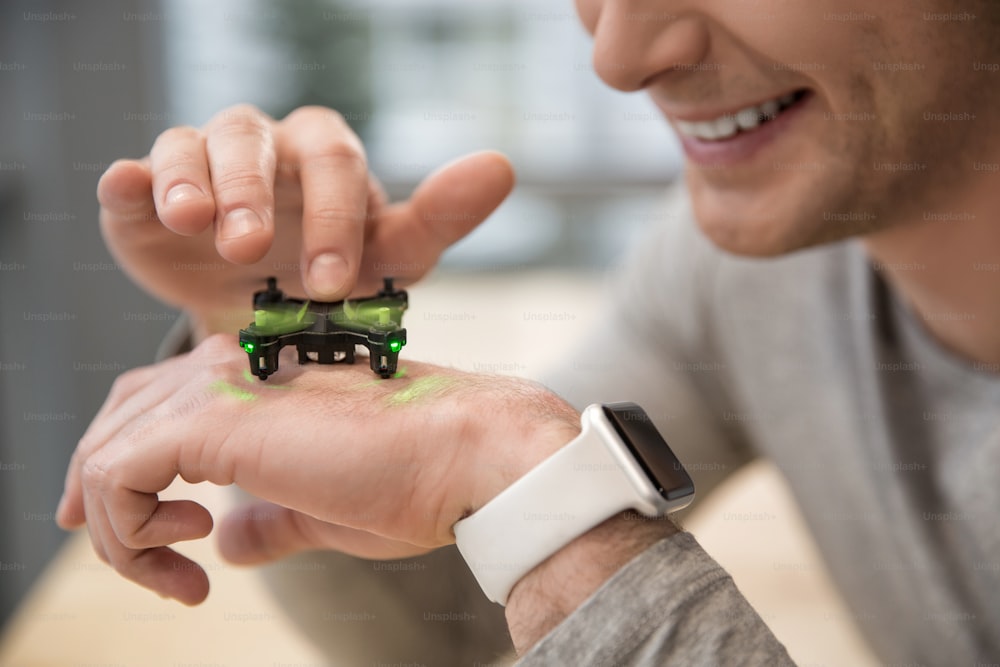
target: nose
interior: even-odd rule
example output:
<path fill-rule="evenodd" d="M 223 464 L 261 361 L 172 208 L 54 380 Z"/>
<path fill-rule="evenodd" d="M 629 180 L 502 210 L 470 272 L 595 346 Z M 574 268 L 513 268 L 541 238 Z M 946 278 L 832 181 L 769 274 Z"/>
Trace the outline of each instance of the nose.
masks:
<path fill-rule="evenodd" d="M 593 29 L 594 39 L 593 62 L 595 71 L 606 84 L 621 91 L 629 92 L 643 89 L 649 80 L 661 74 L 672 71 L 690 71 L 703 61 L 708 53 L 710 44 L 709 31 L 704 19 L 694 12 L 686 11 L 675 13 L 679 2 L 660 2 L 652 3 L 647 0 L 608 0 L 602 4 Z"/>

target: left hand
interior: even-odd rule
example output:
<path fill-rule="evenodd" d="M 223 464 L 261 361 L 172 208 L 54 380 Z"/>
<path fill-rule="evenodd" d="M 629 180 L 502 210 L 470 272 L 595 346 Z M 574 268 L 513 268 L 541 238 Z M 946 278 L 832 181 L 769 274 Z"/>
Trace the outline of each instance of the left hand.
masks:
<path fill-rule="evenodd" d="M 527 381 L 504 377 L 484 377 L 409 361 L 402 362 L 406 376 L 382 381 L 369 372 L 368 364 L 296 366 L 291 349 L 280 373 L 263 383 L 249 373 L 247 358 L 231 335 L 211 336 L 190 354 L 122 374 L 76 449 L 56 518 L 64 529 L 87 524 L 96 553 L 128 579 L 188 604 L 199 604 L 208 594 L 208 580 L 201 567 L 168 547 L 174 542 L 205 537 L 212 531 L 213 520 L 207 509 L 189 500 L 160 501 L 157 495 L 179 475 L 187 481 L 237 485 L 265 501 L 232 513 L 221 525 L 219 538 L 222 555 L 238 563 L 266 562 L 304 549 L 331 548 L 367 558 L 397 558 L 416 555 L 453 542 L 452 524 L 483 504 L 579 433 L 577 413 L 559 398 Z"/>

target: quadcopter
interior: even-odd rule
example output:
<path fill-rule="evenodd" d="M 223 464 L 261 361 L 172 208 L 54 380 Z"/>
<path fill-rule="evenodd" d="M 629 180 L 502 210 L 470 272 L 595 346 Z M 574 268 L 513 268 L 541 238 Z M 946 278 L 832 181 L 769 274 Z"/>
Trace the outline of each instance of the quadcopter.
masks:
<path fill-rule="evenodd" d="M 276 278 L 268 277 L 266 290 L 256 291 L 253 297 L 254 321 L 239 332 L 239 346 L 248 354 L 251 372 L 263 381 L 278 370 L 279 351 L 285 346 L 295 345 L 300 365 L 313 361 L 321 364 L 354 363 L 356 345 L 362 345 L 368 348 L 371 370 L 383 378 L 389 378 L 396 373 L 399 352 L 406 343 L 406 329 L 402 327 L 402 316 L 408 305 L 407 291 L 394 288 L 392 277 L 383 278 L 383 287 L 375 296 L 332 302 L 321 302 L 286 297 L 278 288 Z"/>

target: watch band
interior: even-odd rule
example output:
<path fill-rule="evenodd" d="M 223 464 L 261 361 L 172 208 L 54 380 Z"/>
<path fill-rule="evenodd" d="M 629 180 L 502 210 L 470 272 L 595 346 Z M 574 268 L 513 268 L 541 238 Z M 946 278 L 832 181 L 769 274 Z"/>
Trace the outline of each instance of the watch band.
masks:
<path fill-rule="evenodd" d="M 590 405 L 581 416 L 582 431 L 575 439 L 526 474 L 480 509 L 454 525 L 457 546 L 486 594 L 492 601 L 505 604 L 512 588 L 528 572 L 571 541 L 617 513 L 633 507 L 649 517 L 665 513 L 668 504 L 643 497 L 639 491 L 640 486 L 649 484 L 639 466 L 623 446 L 614 446 L 622 441 L 604 416 L 601 405 Z"/>

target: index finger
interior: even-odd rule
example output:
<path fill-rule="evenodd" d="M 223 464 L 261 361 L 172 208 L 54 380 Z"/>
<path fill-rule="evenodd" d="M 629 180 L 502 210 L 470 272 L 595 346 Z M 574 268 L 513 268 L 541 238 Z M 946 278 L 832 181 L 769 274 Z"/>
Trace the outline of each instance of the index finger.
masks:
<path fill-rule="evenodd" d="M 304 107 L 291 113 L 281 125 L 282 143 L 290 160 L 299 166 L 300 180 L 303 193 L 302 250 L 303 283 L 310 298 L 331 302 L 343 298 L 353 289 L 358 274 L 363 243 L 369 193 L 367 161 L 362 144 L 340 115 L 329 109 L 318 107 Z"/>

